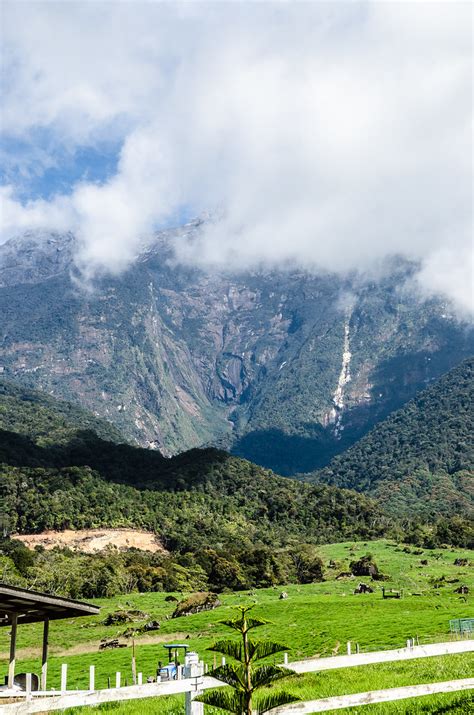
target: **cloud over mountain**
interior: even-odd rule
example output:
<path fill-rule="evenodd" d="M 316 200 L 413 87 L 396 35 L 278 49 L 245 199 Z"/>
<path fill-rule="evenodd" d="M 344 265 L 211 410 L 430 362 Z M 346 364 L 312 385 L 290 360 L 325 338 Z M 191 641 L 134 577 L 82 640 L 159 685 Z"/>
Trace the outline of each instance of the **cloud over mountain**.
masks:
<path fill-rule="evenodd" d="M 14 146 L 21 141 L 32 150 L 22 155 L 22 171 L 10 172 L 2 191 L 3 239 L 28 226 L 74 229 L 81 239 L 80 262 L 89 273 L 97 268 L 120 272 L 133 257 L 144 235 L 180 215 L 209 210 L 218 218 L 208 224 L 197 241 L 176 245 L 178 259 L 208 266 L 301 265 L 318 270 L 365 270 L 397 252 L 422 262 L 418 280 L 425 290 L 446 293 L 463 312 L 472 309 L 471 92 L 471 6 L 466 3 L 67 3 L 4 3 L 4 44 L 5 100 L 2 118 L 9 164 L 15 161 Z M 86 145 L 105 151 L 119 144 L 116 171 L 99 182 L 77 177 L 51 197 L 30 197 L 19 191 L 22 177 L 41 172 L 64 155 Z"/>

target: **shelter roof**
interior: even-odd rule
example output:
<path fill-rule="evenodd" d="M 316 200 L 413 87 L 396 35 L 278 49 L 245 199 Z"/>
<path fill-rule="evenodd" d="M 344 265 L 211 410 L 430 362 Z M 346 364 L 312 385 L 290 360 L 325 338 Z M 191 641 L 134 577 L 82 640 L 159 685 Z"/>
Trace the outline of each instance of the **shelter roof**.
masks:
<path fill-rule="evenodd" d="M 17 614 L 19 623 L 33 623 L 48 619 L 53 620 L 91 615 L 95 615 L 100 612 L 100 608 L 94 605 L 66 598 L 54 596 L 47 594 L 0 583 L 0 627 L 11 625 L 11 615 Z"/>

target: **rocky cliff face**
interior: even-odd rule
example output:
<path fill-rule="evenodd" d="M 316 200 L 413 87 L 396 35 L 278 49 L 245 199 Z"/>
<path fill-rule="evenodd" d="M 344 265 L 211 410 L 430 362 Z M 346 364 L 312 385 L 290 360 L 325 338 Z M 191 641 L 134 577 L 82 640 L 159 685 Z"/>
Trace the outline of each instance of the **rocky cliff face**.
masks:
<path fill-rule="evenodd" d="M 315 276 L 302 272 L 262 272 L 235 274 L 212 274 L 172 263 L 171 244 L 180 232 L 169 231 L 158 235 L 123 276 L 98 279 L 93 290 L 80 289 L 73 261 L 74 236 L 29 234 L 0 246 L 0 369 L 5 377 L 79 403 L 112 422 L 131 439 L 169 454 L 203 444 L 218 444 L 285 474 L 310 470 L 320 466 L 367 431 L 378 420 L 413 396 L 417 391 L 474 350 L 473 334 L 452 317 L 439 300 L 420 304 L 399 289 L 411 267 L 398 264 L 390 275 L 375 285 L 328 275 Z M 186 230 L 199 231 L 198 222 Z"/>

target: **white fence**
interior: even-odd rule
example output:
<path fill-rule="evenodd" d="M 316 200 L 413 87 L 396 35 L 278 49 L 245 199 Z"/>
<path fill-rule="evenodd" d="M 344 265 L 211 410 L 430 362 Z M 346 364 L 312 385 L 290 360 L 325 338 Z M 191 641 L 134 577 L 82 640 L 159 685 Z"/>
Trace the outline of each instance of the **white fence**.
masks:
<path fill-rule="evenodd" d="M 186 693 L 186 715 L 202 715 L 203 705 L 193 702 L 193 695 L 203 690 L 224 685 L 220 681 L 195 673 L 196 677 L 167 682 L 111 688 L 103 690 L 75 691 L 66 691 L 66 667 L 62 672 L 62 693 L 36 692 L 24 694 L 22 701 L 0 706 L 0 715 L 30 715 L 80 706 L 96 705 L 101 703 L 155 697 L 180 693 Z M 474 640 L 459 641 L 409 647 L 400 649 L 311 659 L 287 663 L 285 658 L 284 666 L 297 673 L 307 673 L 347 667 L 447 655 L 474 651 Z M 284 715 L 314 713 L 376 702 L 381 702 L 441 692 L 449 692 L 474 688 L 474 679 L 468 679 L 378 691 L 340 696 L 304 703 L 297 703 L 274 710 L 275 715 Z M 116 677 L 116 683 L 120 683 L 120 678 Z"/>
<path fill-rule="evenodd" d="M 474 689 L 474 678 L 411 686 L 346 695 L 282 706 L 271 711 L 271 715 L 310 715 L 315 713 L 376 703 L 387 702 L 423 696 L 444 693 L 449 693 Z"/>
<path fill-rule="evenodd" d="M 297 673 L 304 673 L 356 666 L 421 658 L 454 654 L 474 651 L 474 640 L 465 640 L 410 647 L 392 650 L 370 652 L 321 658 L 308 659 L 287 664 L 286 667 Z"/>

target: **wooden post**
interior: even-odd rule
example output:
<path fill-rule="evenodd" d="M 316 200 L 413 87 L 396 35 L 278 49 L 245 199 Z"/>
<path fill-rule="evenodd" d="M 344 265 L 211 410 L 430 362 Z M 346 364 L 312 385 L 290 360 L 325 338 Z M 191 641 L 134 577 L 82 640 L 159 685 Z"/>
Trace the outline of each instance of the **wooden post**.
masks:
<path fill-rule="evenodd" d="M 116 672 L 116 677 L 115 686 L 116 688 L 120 688 L 121 684 L 121 674 L 120 672 Z"/>
<path fill-rule="evenodd" d="M 41 690 L 46 692 L 47 686 L 47 666 L 48 650 L 49 628 L 49 619 L 45 618 L 43 625 L 43 632 L 42 655 L 41 680 Z"/>
<path fill-rule="evenodd" d="M 283 661 L 284 665 L 287 665 L 288 663 L 288 654 L 286 651 L 283 655 Z"/>
<path fill-rule="evenodd" d="M 18 614 L 11 614 L 11 624 L 10 647 L 9 665 L 8 676 L 8 688 L 13 688 L 15 672 L 16 645 L 17 633 L 17 628 Z"/>
<path fill-rule="evenodd" d="M 61 685 L 60 687 L 61 693 L 65 693 L 67 689 L 67 673 L 68 665 L 66 664 L 62 664 L 61 667 Z"/>
<path fill-rule="evenodd" d="M 347 643 L 347 655 L 351 655 L 351 643 L 349 640 Z"/>
<path fill-rule="evenodd" d="M 137 678 L 138 685 L 141 686 L 143 682 L 143 676 L 141 672 L 139 672 Z"/>
<path fill-rule="evenodd" d="M 89 669 L 89 690 L 94 692 L 95 688 L 95 666 L 90 664 Z"/>

